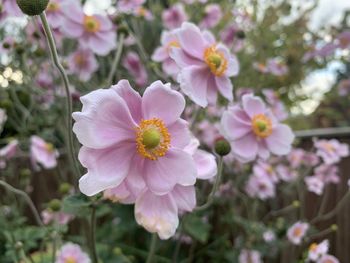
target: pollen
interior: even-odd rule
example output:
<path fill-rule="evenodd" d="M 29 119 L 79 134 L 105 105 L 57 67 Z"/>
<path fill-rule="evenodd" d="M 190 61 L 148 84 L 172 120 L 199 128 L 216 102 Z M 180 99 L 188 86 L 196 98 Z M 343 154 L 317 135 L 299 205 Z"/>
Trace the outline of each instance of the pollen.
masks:
<path fill-rule="evenodd" d="M 180 48 L 180 45 L 178 41 L 174 40 L 174 41 L 169 42 L 167 46 L 167 52 L 170 53 L 171 48 Z"/>
<path fill-rule="evenodd" d="M 204 59 L 206 63 L 209 67 L 211 71 L 214 75 L 219 76 L 219 77 L 223 75 L 227 69 L 228 65 L 228 62 L 223 53 L 217 50 L 216 45 L 212 45 L 212 46 L 207 48 L 204 53 Z"/>
<path fill-rule="evenodd" d="M 66 258 L 64 262 L 67 263 L 77 263 L 76 259 L 74 257 L 70 256 Z"/>
<path fill-rule="evenodd" d="M 270 118 L 269 118 L 264 114 L 258 114 L 254 116 L 252 120 L 252 128 L 255 135 L 260 138 L 265 138 L 269 137 L 272 133 L 272 122 Z"/>
<path fill-rule="evenodd" d="M 48 142 L 45 146 L 46 150 L 49 152 L 53 152 L 54 151 L 54 147 L 53 144 L 49 143 Z"/>
<path fill-rule="evenodd" d="M 167 152 L 170 147 L 171 137 L 169 133 L 167 128 L 162 120 L 158 118 L 153 118 L 146 120 L 142 120 L 139 125 L 136 129 L 136 140 L 137 150 L 140 155 L 148 159 L 152 160 L 156 160 L 160 157 L 164 156 Z"/>
<path fill-rule="evenodd" d="M 302 229 L 300 227 L 296 227 L 293 232 L 293 235 L 296 237 L 298 237 L 302 235 Z"/>
<path fill-rule="evenodd" d="M 312 243 L 309 248 L 310 251 L 316 251 L 316 250 L 318 246 L 316 243 Z"/>
<path fill-rule="evenodd" d="M 84 22 L 83 22 L 85 30 L 91 33 L 95 33 L 99 31 L 101 26 L 100 22 L 96 17 L 92 16 L 90 16 L 86 15 L 84 18 Z"/>

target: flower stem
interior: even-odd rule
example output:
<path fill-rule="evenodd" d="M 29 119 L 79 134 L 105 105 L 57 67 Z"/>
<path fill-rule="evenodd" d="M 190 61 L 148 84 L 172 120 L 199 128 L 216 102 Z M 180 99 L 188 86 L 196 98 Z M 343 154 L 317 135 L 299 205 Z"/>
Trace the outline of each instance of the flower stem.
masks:
<path fill-rule="evenodd" d="M 93 263 L 98 263 L 98 258 L 96 250 L 96 242 L 95 238 L 96 228 L 96 208 L 95 204 L 92 204 L 91 213 L 90 231 L 90 237 L 91 255 Z"/>
<path fill-rule="evenodd" d="M 43 226 L 45 226 L 44 225 L 37 210 L 30 197 L 29 197 L 27 193 L 19 189 L 17 189 L 5 182 L 1 180 L 0 181 L 0 185 L 1 185 L 7 189 L 9 191 L 19 195 L 23 196 L 31 210 L 36 220 L 38 225 Z"/>
<path fill-rule="evenodd" d="M 214 185 L 206 203 L 194 209 L 194 211 L 201 211 L 206 209 L 211 205 L 213 201 L 217 190 L 221 182 L 221 180 L 223 172 L 223 157 L 220 156 L 218 162 L 218 172 Z"/>
<path fill-rule="evenodd" d="M 112 67 L 108 76 L 107 82 L 107 86 L 109 86 L 113 84 L 113 78 L 117 70 L 123 48 L 125 35 L 122 33 L 119 38 L 118 46 L 117 49 L 114 60 L 112 66 Z"/>
<path fill-rule="evenodd" d="M 155 253 L 157 241 L 157 234 L 155 233 L 153 234 L 152 235 L 152 236 L 150 248 L 146 263 L 153 263 L 153 260 Z"/>
<path fill-rule="evenodd" d="M 71 117 L 73 108 L 72 103 L 72 99 L 69 88 L 69 81 L 66 73 L 61 63 L 60 63 L 55 42 L 54 38 L 47 20 L 45 12 L 43 12 L 40 16 L 49 47 L 53 62 L 56 67 L 60 73 L 62 78 L 65 90 L 66 96 L 66 100 L 67 122 L 67 140 L 68 140 L 67 144 L 69 151 L 69 158 L 72 162 L 72 164 L 75 170 L 76 176 L 79 177 L 80 173 L 79 168 L 77 164 L 76 155 L 75 155 L 73 138 L 72 121 Z"/>

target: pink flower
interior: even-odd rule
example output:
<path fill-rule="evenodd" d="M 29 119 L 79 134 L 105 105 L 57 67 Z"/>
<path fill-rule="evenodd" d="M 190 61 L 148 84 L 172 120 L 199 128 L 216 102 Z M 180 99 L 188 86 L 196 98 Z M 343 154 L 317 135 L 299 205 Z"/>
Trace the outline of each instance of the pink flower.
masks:
<path fill-rule="evenodd" d="M 279 180 L 279 178 L 273 166 L 266 162 L 262 160 L 259 160 L 253 167 L 253 172 L 255 175 L 268 177 L 272 183 L 277 183 Z"/>
<path fill-rule="evenodd" d="M 51 169 L 57 166 L 57 160 L 56 160 L 59 155 L 58 151 L 56 150 L 52 144 L 46 142 L 41 138 L 35 135 L 31 137 L 30 154 L 32 163 L 36 168 L 38 164 L 42 165 L 45 169 Z"/>
<path fill-rule="evenodd" d="M 319 140 L 315 141 L 314 146 L 315 146 L 317 150 L 316 154 L 322 158 L 325 163 L 325 164 L 329 164 L 338 163 L 341 159 L 341 158 L 349 156 L 349 147 L 348 145 L 344 143 L 340 143 L 339 141 L 335 139 L 330 139 L 332 140 Z"/>
<path fill-rule="evenodd" d="M 288 229 L 287 233 L 287 237 L 290 242 L 296 245 L 302 244 L 301 243 L 301 242 L 306 233 L 309 228 L 309 224 L 307 223 L 302 222 L 298 221 Z"/>
<path fill-rule="evenodd" d="M 76 74 L 81 81 L 88 81 L 91 77 L 93 73 L 97 71 L 98 67 L 98 64 L 93 52 L 87 49 L 79 49 L 73 53 L 68 57 L 68 61 L 69 73 L 74 74 Z"/>
<path fill-rule="evenodd" d="M 282 76 L 287 74 L 288 72 L 288 67 L 277 58 L 272 58 L 267 60 L 267 68 L 268 72 L 276 76 Z"/>
<path fill-rule="evenodd" d="M 154 19 L 154 17 L 150 10 L 147 9 L 141 6 L 138 7 L 137 6 L 135 10 L 134 8 L 133 14 L 137 17 L 141 17 L 148 21 L 150 21 Z"/>
<path fill-rule="evenodd" d="M 249 178 L 247 183 L 245 187 L 245 190 L 248 195 L 253 198 L 258 198 L 262 200 L 266 200 L 266 199 L 275 197 L 276 193 L 275 185 L 270 179 L 270 178 L 265 175 L 258 174 L 254 174 L 249 177 Z"/>
<path fill-rule="evenodd" d="M 253 64 L 253 68 L 258 71 L 258 72 L 263 73 L 265 74 L 269 72 L 268 67 L 267 68 L 266 64 L 258 62 L 254 62 Z"/>
<path fill-rule="evenodd" d="M 170 192 L 177 184 L 185 186 L 193 185 L 196 180 L 196 167 L 192 156 L 183 150 L 190 140 L 188 124 L 180 118 L 185 106 L 185 100 L 180 93 L 171 89 L 169 84 L 163 84 L 159 80 L 146 89 L 142 98 L 130 85 L 127 80 L 121 80 L 118 84 L 108 89 L 102 89 L 96 90 L 81 98 L 83 106 L 82 112 L 76 112 L 72 115 L 76 122 L 73 129 L 78 139 L 83 145 L 79 154 L 79 160 L 88 171 L 79 181 L 80 190 L 85 194 L 90 196 L 107 189 L 119 186 L 123 182 L 134 188 L 142 188 L 144 184 L 155 194 L 162 195 Z"/>
<path fill-rule="evenodd" d="M 49 223 L 54 222 L 60 225 L 65 225 L 74 218 L 73 217 L 73 216 L 60 211 L 56 212 L 55 212 L 47 209 L 43 211 L 42 210 L 41 215 L 43 219 L 43 223 L 46 225 L 51 224 Z"/>
<path fill-rule="evenodd" d="M 193 24 L 185 22 L 176 33 L 181 49 L 177 48 L 171 48 L 170 55 L 181 69 L 178 79 L 182 91 L 193 101 L 200 106 L 205 107 L 209 104 L 216 105 L 218 91 L 229 101 L 233 101 L 233 88 L 230 77 L 237 75 L 239 70 L 239 66 L 238 61 L 234 55 L 230 54 L 227 48 L 222 44 L 217 44 L 213 35 L 206 31 L 202 33 L 198 27 Z"/>
<path fill-rule="evenodd" d="M 7 161 L 14 157 L 17 151 L 18 147 L 18 140 L 12 140 L 12 141 L 2 148 L 0 148 L 0 169 L 4 169 L 6 166 L 6 161 Z"/>
<path fill-rule="evenodd" d="M 202 21 L 200 23 L 200 27 L 203 28 L 212 28 L 216 26 L 220 21 L 223 15 L 222 12 L 221 8 L 219 4 L 210 4 L 204 7 L 204 17 Z"/>
<path fill-rule="evenodd" d="M 178 3 L 163 11 L 162 16 L 162 21 L 164 25 L 167 29 L 174 29 L 180 27 L 182 23 L 188 20 L 188 18 L 183 5 L 184 4 Z"/>
<path fill-rule="evenodd" d="M 237 105 L 230 107 L 224 113 L 221 120 L 221 132 L 226 139 L 231 143 L 233 154 L 242 162 L 248 162 L 254 160 L 258 156 L 265 160 L 270 156 L 270 152 L 277 155 L 285 155 L 289 153 L 291 149 L 291 145 L 294 139 L 294 135 L 291 130 L 287 125 L 278 123 L 271 111 L 267 109 L 261 98 L 255 96 L 251 94 L 247 94 L 242 97 L 242 105 Z"/>
<path fill-rule="evenodd" d="M 282 121 L 288 118 L 288 114 L 283 103 L 281 101 L 275 91 L 271 89 L 265 89 L 261 92 L 263 93 L 265 97 L 267 102 L 271 108 L 272 111 L 278 120 Z"/>
<path fill-rule="evenodd" d="M 175 61 L 171 58 L 169 53 L 171 48 L 177 48 L 181 47 L 176 37 L 175 31 L 167 32 L 169 31 L 163 31 L 161 35 L 161 46 L 157 48 L 154 52 L 152 56 L 152 60 L 158 62 L 162 62 L 162 68 L 164 72 L 168 75 L 175 77 L 179 73 L 179 69 Z"/>
<path fill-rule="evenodd" d="M 269 243 L 275 240 L 276 240 L 276 236 L 274 232 L 272 230 L 268 230 L 263 233 L 263 238 L 265 242 Z"/>
<path fill-rule="evenodd" d="M 141 6 L 147 1 L 145 0 L 121 0 L 117 1 L 117 9 L 119 12 L 126 13 L 131 13 L 136 9 Z"/>
<path fill-rule="evenodd" d="M 50 0 L 50 1 L 45 11 L 47 16 L 47 19 L 51 27 L 56 29 L 57 28 L 61 27 L 63 25 L 65 17 L 63 10 L 63 6 L 66 5 L 67 7 L 65 8 L 69 8 L 70 6 L 71 1 L 69 0 Z"/>
<path fill-rule="evenodd" d="M 223 43 L 229 47 L 232 47 L 233 52 L 238 52 L 243 48 L 244 42 L 244 38 L 245 36 L 243 31 L 234 23 L 229 25 L 224 28 L 220 34 L 220 37 Z"/>
<path fill-rule="evenodd" d="M 340 263 L 338 259 L 335 257 L 331 255 L 326 254 L 328 255 L 324 255 L 316 262 L 319 263 Z"/>
<path fill-rule="evenodd" d="M 259 252 L 255 250 L 249 250 L 243 249 L 240 254 L 239 257 L 239 263 L 261 263 L 263 262 L 261 258 L 261 256 Z"/>
<path fill-rule="evenodd" d="M 56 259 L 55 263 L 68 263 L 72 262 L 77 263 L 91 263 L 90 259 L 86 253 L 82 251 L 82 250 L 79 245 L 78 245 L 71 243 L 66 243 L 66 244 L 62 246 L 60 250 L 57 252 Z"/>
<path fill-rule="evenodd" d="M 123 60 L 122 64 L 128 71 L 133 77 L 135 79 L 135 83 L 139 86 L 143 86 L 147 84 L 148 78 L 148 74 L 137 53 L 131 51 L 129 52 L 128 52 Z"/>
<path fill-rule="evenodd" d="M 327 240 L 323 240 L 322 242 L 318 244 L 316 243 L 312 243 L 309 248 L 308 255 L 308 259 L 312 261 L 315 261 L 327 253 L 328 253 L 329 247 L 329 241 Z"/>
<path fill-rule="evenodd" d="M 276 171 L 280 179 L 286 182 L 289 182 L 294 181 L 298 178 L 299 174 L 295 171 L 293 170 L 288 166 L 282 164 L 278 164 L 276 168 Z"/>
<path fill-rule="evenodd" d="M 324 183 L 332 183 L 336 184 L 340 182 L 340 179 L 338 174 L 339 172 L 338 167 L 334 165 L 329 165 L 323 164 L 319 166 L 314 170 L 315 175 L 321 179 Z"/>
<path fill-rule="evenodd" d="M 73 1 L 68 5 L 64 5 L 62 8 L 63 13 L 65 14 L 65 18 L 61 28 L 62 32 L 69 37 L 73 38 L 78 39 L 80 46 L 91 50 L 95 53 L 102 56 L 106 55 L 112 50 L 116 47 L 116 34 L 115 29 L 111 21 L 107 16 L 99 15 L 86 15 L 83 11 L 81 5 L 77 2 Z"/>
<path fill-rule="evenodd" d="M 322 195 L 325 185 L 325 183 L 320 177 L 316 176 L 309 176 L 304 179 L 304 180 L 306 184 L 308 191 L 312 192 L 318 195 Z"/>

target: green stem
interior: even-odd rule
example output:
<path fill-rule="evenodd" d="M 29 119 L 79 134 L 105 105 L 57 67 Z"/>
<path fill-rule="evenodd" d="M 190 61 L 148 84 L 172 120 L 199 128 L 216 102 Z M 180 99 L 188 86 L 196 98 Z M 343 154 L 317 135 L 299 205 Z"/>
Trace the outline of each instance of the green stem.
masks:
<path fill-rule="evenodd" d="M 123 49 L 124 39 L 125 37 L 123 33 L 122 33 L 119 38 L 119 40 L 117 49 L 114 60 L 112 66 L 112 67 L 108 76 L 107 82 L 107 86 L 109 86 L 113 84 L 113 78 L 117 70 L 121 56 L 122 51 Z"/>
<path fill-rule="evenodd" d="M 98 263 L 98 258 L 96 250 L 96 240 L 95 236 L 96 230 L 96 209 L 95 204 L 92 204 L 91 214 L 90 237 L 91 255 L 93 263 Z"/>
<path fill-rule="evenodd" d="M 73 109 L 72 103 L 72 99 L 69 88 L 69 81 L 66 73 L 61 63 L 60 63 L 55 42 L 54 38 L 47 20 L 45 12 L 39 15 L 43 25 L 43 26 L 49 47 L 53 62 L 56 67 L 60 73 L 62 78 L 66 95 L 66 100 L 67 122 L 67 137 L 68 141 L 67 144 L 69 151 L 69 157 L 75 170 L 77 177 L 79 177 L 80 173 L 75 154 L 74 147 L 73 136 L 72 121 L 71 117 Z"/>
<path fill-rule="evenodd" d="M 0 181 L 0 185 L 1 185 L 7 189 L 9 191 L 22 196 L 26 201 L 31 210 L 36 220 L 38 225 L 43 226 L 45 226 L 44 225 L 36 208 L 31 199 L 27 193 L 19 189 L 17 189 L 5 182 L 1 180 Z"/>
<path fill-rule="evenodd" d="M 201 211 L 206 209 L 211 205 L 213 201 L 217 190 L 221 182 L 222 175 L 223 173 L 223 157 L 220 156 L 219 158 L 218 165 L 218 172 L 214 185 L 206 203 L 194 209 L 194 211 Z"/>
<path fill-rule="evenodd" d="M 157 242 L 157 234 L 153 233 L 155 234 L 152 234 L 152 238 L 149 252 L 146 263 L 154 263 L 153 259 L 155 255 L 156 246 Z"/>

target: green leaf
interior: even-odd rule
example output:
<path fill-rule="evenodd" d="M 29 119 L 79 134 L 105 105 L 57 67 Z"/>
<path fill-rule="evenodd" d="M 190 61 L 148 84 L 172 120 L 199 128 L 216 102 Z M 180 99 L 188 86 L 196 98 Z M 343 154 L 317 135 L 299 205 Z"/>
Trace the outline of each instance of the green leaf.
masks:
<path fill-rule="evenodd" d="M 72 214 L 81 217 L 83 217 L 89 214 L 89 207 L 91 204 L 91 202 L 85 195 L 81 194 L 74 194 L 76 195 L 69 196 L 63 199 L 63 205 L 62 210 L 66 213 Z"/>
<path fill-rule="evenodd" d="M 189 215 L 184 218 L 184 219 L 183 225 L 185 232 L 195 239 L 202 243 L 206 243 L 208 241 L 209 235 L 211 228 L 210 224 L 206 223 L 203 219 L 197 216 L 193 215 Z"/>

